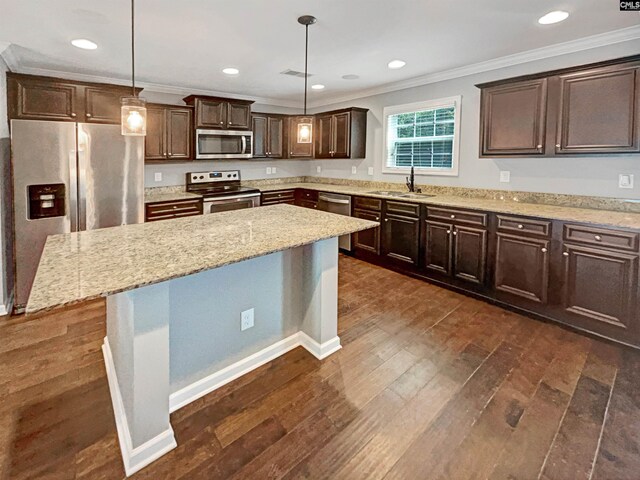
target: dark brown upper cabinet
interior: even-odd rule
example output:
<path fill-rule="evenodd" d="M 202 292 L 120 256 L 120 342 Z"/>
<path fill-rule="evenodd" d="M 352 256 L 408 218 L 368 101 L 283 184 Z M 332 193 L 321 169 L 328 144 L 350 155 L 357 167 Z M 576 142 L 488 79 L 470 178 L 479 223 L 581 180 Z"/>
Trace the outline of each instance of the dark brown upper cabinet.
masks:
<path fill-rule="evenodd" d="M 147 134 L 145 138 L 145 161 L 179 161 L 192 159 L 193 111 L 193 107 L 156 104 L 149 104 L 147 108 Z"/>
<path fill-rule="evenodd" d="M 281 115 L 257 113 L 252 113 L 252 119 L 253 143 L 253 158 L 286 158 L 285 139 L 285 117 Z"/>
<path fill-rule="evenodd" d="M 560 76 L 560 109 L 558 119 L 556 153 L 568 154 L 577 153 L 620 153 L 640 151 L 640 80 L 639 69 L 635 67 L 627 68 L 622 67 L 614 68 L 610 67 L 596 70 Z"/>
<path fill-rule="evenodd" d="M 366 121 L 367 109 L 357 108 L 351 108 L 342 110 L 321 113 L 316 116 L 315 151 L 315 158 L 364 158 L 366 150 Z"/>
<path fill-rule="evenodd" d="M 51 77 L 36 76 L 12 73 L 7 73 L 7 78 L 9 118 L 16 119 L 68 121 L 88 123 L 119 124 L 121 120 L 120 116 L 121 98 L 133 94 L 130 87 L 113 85 L 81 82 L 67 80 Z M 142 90 L 136 89 L 137 93 Z"/>
<path fill-rule="evenodd" d="M 298 126 L 301 124 L 312 124 L 312 135 L 316 135 L 318 133 L 313 131 L 314 130 L 315 120 L 313 116 L 291 116 L 287 118 L 288 126 L 287 130 L 288 134 L 288 158 L 313 158 L 314 154 L 314 146 L 313 142 L 303 143 L 298 141 Z"/>
<path fill-rule="evenodd" d="M 251 105 L 254 101 L 239 100 L 216 97 L 200 96 L 191 95 L 183 99 L 187 105 L 195 106 L 195 128 L 210 129 L 247 130 L 251 129 Z"/>
<path fill-rule="evenodd" d="M 547 79 L 537 79 L 483 89 L 481 95 L 481 107 L 482 117 L 481 128 L 482 150 L 481 154 L 485 156 L 522 154 L 531 155 L 544 155 L 546 124 L 547 84 Z"/>
<path fill-rule="evenodd" d="M 480 157 L 521 157 L 632 153 L 640 152 L 640 55 L 477 85 L 481 90 L 480 135 Z"/>

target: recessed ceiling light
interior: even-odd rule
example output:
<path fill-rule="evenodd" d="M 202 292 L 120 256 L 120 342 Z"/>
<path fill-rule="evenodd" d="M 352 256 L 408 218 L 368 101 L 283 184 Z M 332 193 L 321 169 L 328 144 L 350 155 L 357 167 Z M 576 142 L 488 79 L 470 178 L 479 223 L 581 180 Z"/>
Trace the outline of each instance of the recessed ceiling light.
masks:
<path fill-rule="evenodd" d="M 399 69 L 405 66 L 406 64 L 406 62 L 401 60 L 394 60 L 388 63 L 388 68 L 393 69 Z"/>
<path fill-rule="evenodd" d="M 87 39 L 75 39 L 71 41 L 71 43 L 75 47 L 87 50 L 94 50 L 98 48 L 97 44 Z"/>
<path fill-rule="evenodd" d="M 239 74 L 239 70 L 236 68 L 230 67 L 222 69 L 222 72 L 228 75 L 235 75 Z"/>
<path fill-rule="evenodd" d="M 565 11 L 552 11 L 539 18 L 538 23 L 545 25 L 557 23 L 563 21 L 569 17 L 569 13 Z"/>
<path fill-rule="evenodd" d="M 316 84 L 311 86 L 311 88 L 314 90 L 323 90 L 325 87 L 325 85 L 320 84 Z"/>
<path fill-rule="evenodd" d="M 359 75 L 353 74 L 348 74 L 344 75 L 340 78 L 347 80 L 354 80 L 359 79 Z"/>

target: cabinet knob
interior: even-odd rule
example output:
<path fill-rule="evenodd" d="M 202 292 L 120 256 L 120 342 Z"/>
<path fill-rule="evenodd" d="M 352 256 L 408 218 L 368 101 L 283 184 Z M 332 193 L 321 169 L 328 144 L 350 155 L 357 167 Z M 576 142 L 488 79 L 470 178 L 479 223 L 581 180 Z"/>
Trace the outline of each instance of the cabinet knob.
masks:
<path fill-rule="evenodd" d="M 168 156 L 172 156 L 172 153 L 169 153 Z"/>
<path fill-rule="evenodd" d="M 89 118 L 93 117 L 92 116 L 90 113 L 86 113 L 86 117 Z"/>
<path fill-rule="evenodd" d="M 564 253 L 563 251 L 563 256 L 568 257 L 569 255 L 569 253 L 565 251 Z"/>
<path fill-rule="evenodd" d="M 232 122 L 228 122 L 228 125 L 232 125 Z"/>
<path fill-rule="evenodd" d="M 542 247 L 544 248 L 541 249 L 542 253 L 546 253 L 547 252 L 547 248 Z"/>
<path fill-rule="evenodd" d="M 71 117 L 76 117 L 76 113 L 71 113 Z"/>
<path fill-rule="evenodd" d="M 166 156 L 167 154 L 167 152 L 164 152 L 163 155 Z"/>
<path fill-rule="evenodd" d="M 455 232 L 454 230 L 453 235 L 456 236 L 457 234 L 456 230 Z"/>
<path fill-rule="evenodd" d="M 537 144 L 537 149 L 542 149 L 543 146 L 540 144 L 538 146 Z"/>
<path fill-rule="evenodd" d="M 595 237 L 594 237 L 596 241 L 601 241 L 602 239 L 603 238 L 599 235 L 595 235 Z"/>
<path fill-rule="evenodd" d="M 451 234 L 451 230 L 447 230 L 446 232 L 447 234 Z"/>
<path fill-rule="evenodd" d="M 378 221 L 379 221 L 379 217 L 375 217 L 375 220 Z"/>
<path fill-rule="evenodd" d="M 561 144 L 556 144 L 556 148 L 560 148 L 561 146 Z"/>
<path fill-rule="evenodd" d="M 225 123 L 222 121 L 219 123 L 222 125 Z"/>
<path fill-rule="evenodd" d="M 385 218 L 385 222 L 388 222 L 390 220 L 387 218 Z"/>
<path fill-rule="evenodd" d="M 517 228 L 519 229 L 523 229 L 525 227 L 521 224 L 518 224 Z"/>
<path fill-rule="evenodd" d="M 179 208 L 175 205 L 171 208 L 175 209 Z"/>
<path fill-rule="evenodd" d="M 452 214 L 451 217 L 453 219 L 455 219 L 455 215 Z"/>

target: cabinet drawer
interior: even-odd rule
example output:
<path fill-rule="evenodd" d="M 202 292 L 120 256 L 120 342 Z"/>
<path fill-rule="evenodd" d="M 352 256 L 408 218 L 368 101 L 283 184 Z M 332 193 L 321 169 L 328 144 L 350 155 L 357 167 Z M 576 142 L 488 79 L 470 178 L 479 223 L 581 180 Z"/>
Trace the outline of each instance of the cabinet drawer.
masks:
<path fill-rule="evenodd" d="M 499 230 L 522 233 L 527 233 L 546 236 L 550 236 L 551 226 L 551 222 L 547 221 L 530 219 L 526 218 L 497 215 L 498 225 Z"/>
<path fill-rule="evenodd" d="M 146 212 L 146 221 L 151 221 L 195 215 L 199 215 L 203 213 L 203 205 L 202 200 L 196 199 L 198 200 L 187 200 L 183 201 L 167 202 L 147 204 L 145 208 Z"/>
<path fill-rule="evenodd" d="M 380 211 L 382 206 L 382 201 L 381 199 L 365 197 L 354 197 L 354 207 L 357 209 L 367 210 Z"/>
<path fill-rule="evenodd" d="M 599 246 L 631 251 L 638 251 L 638 244 L 639 238 L 638 233 L 606 229 L 569 224 L 564 224 L 563 236 L 564 240 L 579 243 Z"/>
<path fill-rule="evenodd" d="M 420 208 L 419 204 L 412 203 L 408 203 L 392 201 L 386 201 L 386 212 L 405 216 L 414 217 L 419 217 Z"/>
<path fill-rule="evenodd" d="M 310 201 L 317 202 L 318 198 L 318 193 L 320 192 L 313 190 L 308 190 L 302 189 L 301 191 L 300 189 L 298 195 L 301 201 Z"/>
<path fill-rule="evenodd" d="M 281 203 L 293 203 L 295 200 L 295 190 L 285 190 L 266 192 L 262 193 L 262 197 L 261 201 L 262 205 L 265 205 Z"/>
<path fill-rule="evenodd" d="M 302 199 L 298 201 L 298 205 L 302 207 L 313 209 L 317 209 L 317 202 L 312 200 L 308 200 Z"/>
<path fill-rule="evenodd" d="M 430 218 L 457 223 L 457 222 L 481 226 L 487 226 L 487 214 L 485 213 L 454 209 L 442 208 L 427 207 L 427 216 Z"/>

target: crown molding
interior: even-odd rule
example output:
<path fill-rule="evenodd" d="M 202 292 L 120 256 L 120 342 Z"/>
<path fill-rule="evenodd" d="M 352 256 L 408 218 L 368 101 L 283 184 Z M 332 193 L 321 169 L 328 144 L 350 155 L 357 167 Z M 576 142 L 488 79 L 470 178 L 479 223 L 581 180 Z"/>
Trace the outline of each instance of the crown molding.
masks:
<path fill-rule="evenodd" d="M 6 42 L 4 42 L 0 41 L 0 55 L 2 55 L 5 50 L 10 46 L 10 43 Z"/>
<path fill-rule="evenodd" d="M 10 43 L 0 43 L 0 56 L 4 61 L 10 71 L 16 71 L 18 64 L 17 59 L 13 52 L 13 50 Z"/>
<path fill-rule="evenodd" d="M 412 78 L 362 90 L 347 94 L 328 97 L 320 102 L 316 101 L 309 104 L 311 108 L 321 107 L 337 103 L 425 85 L 499 69 L 540 60 L 628 41 L 640 39 L 640 26 L 634 26 L 552 45 L 497 58 L 465 66 Z"/>

